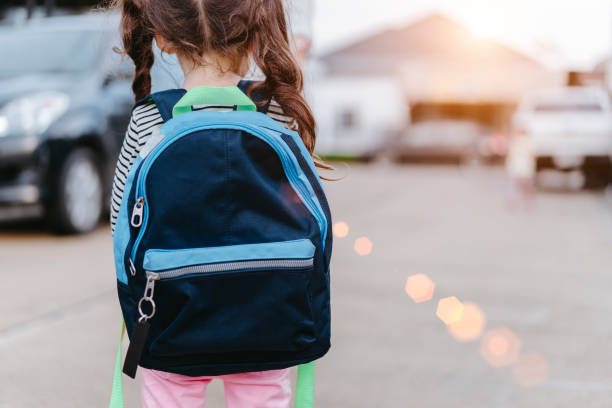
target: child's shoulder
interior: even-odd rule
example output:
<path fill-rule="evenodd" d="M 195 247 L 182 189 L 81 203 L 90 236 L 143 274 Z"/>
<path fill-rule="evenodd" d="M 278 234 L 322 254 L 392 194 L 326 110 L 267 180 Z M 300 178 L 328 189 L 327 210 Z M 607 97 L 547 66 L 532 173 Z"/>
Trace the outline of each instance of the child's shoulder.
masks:
<path fill-rule="evenodd" d="M 126 136 L 135 145 L 136 153 L 138 153 L 139 149 L 145 144 L 151 135 L 155 127 L 161 126 L 164 122 L 164 121 L 159 110 L 153 101 L 147 101 L 149 102 L 140 103 L 135 106 L 132 111 L 129 127 Z"/>
<path fill-rule="evenodd" d="M 152 100 L 140 103 L 135 106 L 132 111 L 131 120 L 136 124 L 140 125 L 144 123 L 149 123 L 152 121 L 163 121 L 159 110 L 155 103 Z"/>
<path fill-rule="evenodd" d="M 296 123 L 295 119 L 285 114 L 280 104 L 273 98 L 270 103 L 266 112 L 265 113 L 273 119 L 279 122 L 287 128 L 291 130 L 296 130 Z"/>

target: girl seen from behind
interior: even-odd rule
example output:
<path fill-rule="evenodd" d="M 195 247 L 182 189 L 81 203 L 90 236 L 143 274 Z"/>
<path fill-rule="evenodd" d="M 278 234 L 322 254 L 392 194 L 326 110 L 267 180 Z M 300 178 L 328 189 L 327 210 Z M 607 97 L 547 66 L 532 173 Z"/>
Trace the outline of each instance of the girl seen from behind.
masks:
<path fill-rule="evenodd" d="M 151 90 L 151 69 L 154 63 L 153 40 L 164 53 L 176 54 L 184 75 L 183 88 L 187 95 L 195 89 L 202 95 L 221 95 L 225 106 L 236 94 L 236 86 L 247 72 L 252 60 L 265 75 L 265 81 L 251 85 L 247 94 L 265 95 L 257 104 L 268 106 L 266 114 L 291 129 L 297 130 L 308 152 L 313 153 L 315 142 L 315 121 L 309 106 L 302 95 L 302 73 L 290 49 L 284 10 L 282 0 L 117 0 L 116 5 L 122 12 L 121 28 L 124 52 L 135 64 L 133 91 L 137 101 L 147 97 Z M 224 381 L 228 408 L 289 408 L 291 396 L 289 368 L 277 370 L 223 375 L 217 377 Z M 204 407 L 206 387 L 215 376 L 195 377 L 143 368 L 141 374 L 143 407 Z M 135 160 L 164 121 L 157 106 L 150 100 L 138 104 L 134 110 L 116 169 L 111 208 L 111 224 L 114 231 L 129 172 Z M 205 109 L 224 109 L 228 107 L 209 103 Z M 243 100 L 237 95 L 236 106 Z"/>

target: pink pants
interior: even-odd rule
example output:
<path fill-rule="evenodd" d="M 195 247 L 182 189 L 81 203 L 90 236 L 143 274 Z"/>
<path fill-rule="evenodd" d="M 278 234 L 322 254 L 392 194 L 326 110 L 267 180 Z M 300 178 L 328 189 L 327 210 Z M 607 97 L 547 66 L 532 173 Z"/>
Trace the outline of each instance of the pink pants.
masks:
<path fill-rule="evenodd" d="M 142 402 L 143 408 L 205 408 L 206 386 L 215 378 L 221 379 L 224 383 L 227 408 L 290 408 L 291 390 L 290 369 L 236 374 L 213 377 L 192 377 L 141 368 L 141 380 Z"/>

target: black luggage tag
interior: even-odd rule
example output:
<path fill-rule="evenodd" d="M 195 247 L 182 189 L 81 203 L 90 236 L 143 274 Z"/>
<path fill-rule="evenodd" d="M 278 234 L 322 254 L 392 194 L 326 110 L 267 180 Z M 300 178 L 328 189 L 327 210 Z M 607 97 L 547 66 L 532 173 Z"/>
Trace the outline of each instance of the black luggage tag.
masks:
<path fill-rule="evenodd" d="M 135 378 L 138 365 L 139 365 L 147 336 L 150 326 L 148 319 L 141 319 L 143 320 L 138 322 L 133 331 L 132 336 L 126 355 L 123 367 L 123 372 L 131 378 Z"/>

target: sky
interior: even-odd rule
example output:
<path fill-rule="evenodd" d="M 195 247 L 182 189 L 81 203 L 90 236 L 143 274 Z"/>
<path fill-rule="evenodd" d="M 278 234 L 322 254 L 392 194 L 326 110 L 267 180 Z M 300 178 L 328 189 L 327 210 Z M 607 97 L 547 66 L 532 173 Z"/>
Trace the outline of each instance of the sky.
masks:
<path fill-rule="evenodd" d="M 563 69 L 591 70 L 596 63 L 612 53 L 612 0 L 395 0 L 315 0 L 314 35 L 314 54 L 321 54 L 377 31 L 408 24 L 434 12 L 441 13 L 463 24 L 478 37 L 496 40 L 537 58 L 551 69 Z"/>

